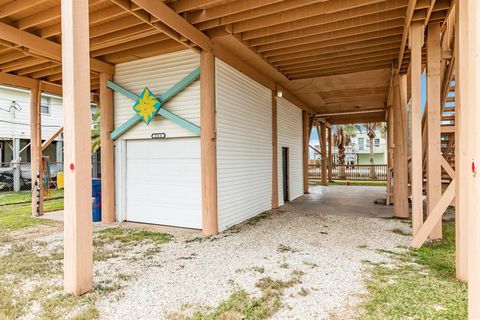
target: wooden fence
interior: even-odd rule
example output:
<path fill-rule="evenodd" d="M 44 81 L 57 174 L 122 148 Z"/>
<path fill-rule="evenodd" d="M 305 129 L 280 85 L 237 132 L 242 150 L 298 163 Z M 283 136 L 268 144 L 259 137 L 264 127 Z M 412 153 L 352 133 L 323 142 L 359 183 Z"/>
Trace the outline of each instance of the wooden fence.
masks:
<path fill-rule="evenodd" d="M 332 180 L 345 180 L 368 181 L 387 181 L 387 165 L 344 165 L 332 164 Z M 309 164 L 309 180 L 321 180 L 321 164 Z"/>

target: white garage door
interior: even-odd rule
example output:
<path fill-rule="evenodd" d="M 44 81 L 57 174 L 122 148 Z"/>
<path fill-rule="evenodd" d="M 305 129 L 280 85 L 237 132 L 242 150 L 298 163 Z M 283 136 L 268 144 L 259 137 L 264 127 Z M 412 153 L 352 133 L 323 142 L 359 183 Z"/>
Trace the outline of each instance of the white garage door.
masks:
<path fill-rule="evenodd" d="M 127 172 L 126 183 L 127 220 L 131 221 L 201 229 L 201 215 L 200 142 L 199 138 L 177 138 L 175 139 L 153 140 L 128 140 L 127 145 Z"/>

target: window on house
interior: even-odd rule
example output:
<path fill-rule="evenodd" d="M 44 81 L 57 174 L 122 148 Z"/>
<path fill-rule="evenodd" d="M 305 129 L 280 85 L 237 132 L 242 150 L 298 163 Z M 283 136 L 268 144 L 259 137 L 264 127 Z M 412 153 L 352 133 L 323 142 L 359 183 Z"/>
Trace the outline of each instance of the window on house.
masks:
<path fill-rule="evenodd" d="M 50 114 L 50 98 L 48 97 L 42 97 L 41 102 L 41 113 L 46 114 Z"/>
<path fill-rule="evenodd" d="M 375 148 L 379 148 L 380 146 L 380 140 L 381 139 L 378 138 L 374 139 L 374 144 Z"/>
<path fill-rule="evenodd" d="M 360 151 L 364 150 L 364 138 L 358 138 L 358 147 Z"/>

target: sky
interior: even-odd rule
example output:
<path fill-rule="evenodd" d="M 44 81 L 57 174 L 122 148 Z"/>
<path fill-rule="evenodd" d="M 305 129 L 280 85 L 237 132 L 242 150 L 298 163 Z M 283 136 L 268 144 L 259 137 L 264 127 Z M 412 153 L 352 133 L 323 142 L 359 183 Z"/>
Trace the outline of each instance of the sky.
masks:
<path fill-rule="evenodd" d="M 423 113 L 426 101 L 426 76 L 425 72 L 422 76 L 422 78 L 421 82 L 422 88 L 421 92 L 422 94 L 421 99 L 422 113 Z M 310 144 L 313 145 L 319 145 L 319 142 L 316 130 L 312 130 L 312 133 L 310 139 Z"/>

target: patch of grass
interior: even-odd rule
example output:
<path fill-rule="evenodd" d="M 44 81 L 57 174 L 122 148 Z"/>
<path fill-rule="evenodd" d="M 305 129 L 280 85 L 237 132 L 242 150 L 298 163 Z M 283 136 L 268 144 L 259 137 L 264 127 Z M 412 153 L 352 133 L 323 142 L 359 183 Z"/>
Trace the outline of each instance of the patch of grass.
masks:
<path fill-rule="evenodd" d="M 277 252 L 280 253 L 287 253 L 285 252 L 294 253 L 299 251 L 297 249 L 287 245 L 281 244 L 279 244 L 277 248 Z"/>
<path fill-rule="evenodd" d="M 41 303 L 42 311 L 40 315 L 40 319 L 51 320 L 70 318 L 72 311 L 78 309 L 77 313 L 73 317 L 77 319 L 84 319 L 86 320 L 97 319 L 99 314 L 95 306 L 96 297 L 92 294 L 87 294 L 79 297 L 69 294 L 63 293 L 59 293 L 45 300 Z"/>
<path fill-rule="evenodd" d="M 35 275 L 52 274 L 60 272 L 60 265 L 58 260 L 51 259 L 51 257 L 46 255 L 44 256 L 39 255 L 32 250 L 32 244 L 14 244 L 9 253 L 0 257 L 0 276 L 11 275 L 18 275 L 27 277 L 31 277 Z"/>
<path fill-rule="evenodd" d="M 213 241 L 214 238 L 210 236 L 204 237 L 197 237 L 199 236 L 195 237 L 194 238 L 185 240 L 185 243 L 201 243 L 208 240 Z"/>
<path fill-rule="evenodd" d="M 274 291 L 279 293 L 283 295 L 285 289 L 290 288 L 302 283 L 301 278 L 304 274 L 301 270 L 294 270 L 290 279 L 285 281 L 286 280 L 275 280 L 270 277 L 266 277 L 261 279 L 257 282 L 256 286 L 262 290 L 262 292 Z"/>
<path fill-rule="evenodd" d="M 227 320 L 240 319 L 267 319 L 276 313 L 281 308 L 281 301 L 279 296 L 275 294 L 262 294 L 262 296 L 258 298 L 252 297 L 244 290 L 238 290 L 231 295 L 228 299 L 220 303 L 220 305 L 213 310 L 208 312 L 199 311 L 195 312 L 193 316 L 184 318 L 182 319 L 197 320 L 206 320 L 223 319 Z"/>
<path fill-rule="evenodd" d="M 267 211 L 265 211 L 249 219 L 244 222 L 245 225 L 255 225 L 261 221 L 265 219 L 269 218 L 271 212 Z"/>
<path fill-rule="evenodd" d="M 398 234 L 404 236 L 411 236 L 413 235 L 409 232 L 406 232 L 403 230 L 399 228 L 393 228 L 395 229 L 391 229 L 390 231 L 396 234 Z"/>
<path fill-rule="evenodd" d="M 141 242 L 149 242 L 157 244 L 161 244 L 169 242 L 173 239 L 172 235 L 164 233 L 155 232 L 144 230 L 131 229 L 119 227 L 114 227 L 101 230 L 96 233 L 95 241 L 97 245 L 100 245 L 108 243 L 117 242 L 128 245 L 133 244 L 137 244 Z"/>
<path fill-rule="evenodd" d="M 69 296 L 62 293 L 63 288 L 51 286 L 49 280 L 56 277 L 60 277 L 61 271 L 61 261 L 54 256 L 50 255 L 41 255 L 34 251 L 35 242 L 21 243 L 13 243 L 9 253 L 0 257 L 0 319 L 16 319 L 22 317 L 26 313 L 33 301 L 40 302 L 41 311 L 35 318 L 44 319 L 65 319 L 65 315 L 78 307 L 77 300 L 73 296 Z M 25 290 L 23 286 L 27 278 L 29 286 L 36 286 L 30 290 Z M 90 311 L 80 319 L 95 319 L 86 317 L 93 312 Z"/>
<path fill-rule="evenodd" d="M 42 225 L 52 226 L 53 225 L 59 225 L 59 223 L 49 220 L 43 219 L 39 219 L 31 216 L 31 204 L 27 205 L 18 205 L 0 206 L 0 233 L 4 233 L 8 231 L 13 231 L 27 228 Z M 63 209 L 63 199 L 59 200 L 46 201 L 44 204 L 44 211 L 47 212 L 59 210 Z"/>
<path fill-rule="evenodd" d="M 305 297 L 306 296 L 310 294 L 311 293 L 310 290 L 302 287 L 298 293 L 298 295 Z"/>
<path fill-rule="evenodd" d="M 155 246 L 169 242 L 173 239 L 173 236 L 169 234 L 142 230 L 117 227 L 107 228 L 94 233 L 94 261 L 105 261 L 110 259 L 119 257 L 118 245 L 123 246 L 133 246 L 142 243 L 153 243 Z M 159 252 L 159 247 L 154 247 L 146 250 L 143 254 L 143 258 L 152 256 Z M 138 259 L 134 257 L 133 260 Z"/>
<path fill-rule="evenodd" d="M 191 260 L 195 259 L 197 255 L 196 253 L 193 253 L 188 256 L 183 256 L 178 258 L 177 260 Z"/>
<path fill-rule="evenodd" d="M 307 266 L 308 266 L 313 269 L 314 268 L 318 267 L 318 264 L 315 263 L 310 261 L 305 260 L 304 262 L 303 260 L 303 264 Z"/>
<path fill-rule="evenodd" d="M 467 285 L 455 280 L 455 230 L 454 223 L 444 223 L 444 240 L 427 243 L 421 248 L 400 253 L 390 256 L 395 259 L 394 265 L 379 264 L 371 263 L 371 267 L 366 283 L 369 294 L 362 306 L 365 312 L 358 319 L 453 319 L 467 319 Z"/>
<path fill-rule="evenodd" d="M 262 274 L 265 273 L 265 268 L 263 267 L 254 267 L 250 269 L 255 272 L 262 273 Z"/>
<path fill-rule="evenodd" d="M 220 303 L 217 307 L 204 310 L 198 310 L 191 316 L 187 316 L 177 313 L 166 316 L 170 320 L 238 320 L 242 319 L 249 320 L 261 320 L 271 318 L 282 306 L 282 297 L 286 288 L 290 288 L 301 283 L 301 277 L 304 273 L 297 270 L 292 273 L 290 280 L 275 280 L 269 277 L 262 278 L 256 285 L 262 291 L 260 297 L 252 297 L 244 290 L 237 290 L 233 293 L 225 300 Z"/>

